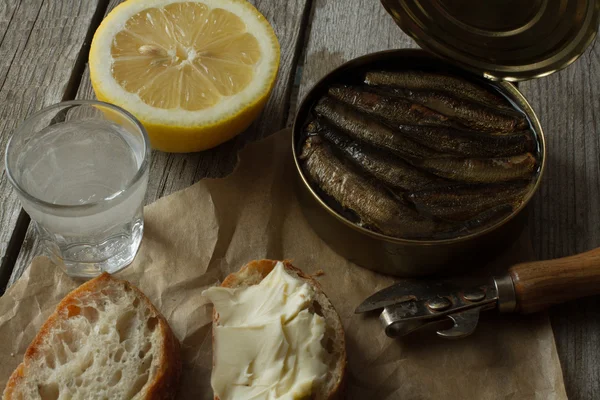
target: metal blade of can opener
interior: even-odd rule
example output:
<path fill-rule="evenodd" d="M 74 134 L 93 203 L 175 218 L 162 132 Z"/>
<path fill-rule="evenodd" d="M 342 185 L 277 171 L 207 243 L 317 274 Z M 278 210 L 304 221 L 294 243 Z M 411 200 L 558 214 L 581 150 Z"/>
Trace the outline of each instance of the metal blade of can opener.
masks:
<path fill-rule="evenodd" d="M 388 337 L 403 336 L 426 326 L 446 321 L 453 321 L 453 326 L 448 329 L 436 331 L 438 335 L 445 338 L 460 338 L 470 335 L 476 328 L 481 311 L 498 308 L 502 311 L 513 312 L 516 306 L 514 288 L 513 283 L 509 276 L 498 278 L 494 277 L 482 280 L 479 284 L 465 288 L 455 281 L 423 280 L 404 280 L 380 291 L 368 298 L 356 309 L 356 313 L 363 313 L 381 309 L 380 320 Z"/>
<path fill-rule="evenodd" d="M 484 278 L 473 284 L 460 280 L 404 280 L 376 293 L 363 302 L 356 310 L 357 314 L 381 309 L 380 319 L 388 336 L 392 337 L 404 335 L 427 326 L 446 321 L 454 323 L 451 328 L 437 331 L 438 336 L 449 338 L 461 338 L 469 335 L 475 330 L 482 310 L 497 309 L 501 312 L 519 312 L 525 314 L 540 311 L 550 306 L 583 297 L 595 295 L 600 295 L 600 247 L 587 252 L 553 260 L 526 262 L 511 266 L 505 276 Z"/>

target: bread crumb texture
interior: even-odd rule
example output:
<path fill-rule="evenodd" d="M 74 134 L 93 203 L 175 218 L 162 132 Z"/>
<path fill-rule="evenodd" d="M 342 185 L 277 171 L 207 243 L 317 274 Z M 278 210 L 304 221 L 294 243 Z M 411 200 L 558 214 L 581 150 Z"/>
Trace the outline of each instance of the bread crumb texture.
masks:
<path fill-rule="evenodd" d="M 10 379 L 14 385 L 11 394 L 7 388 L 4 394 L 4 399 L 37 399 L 48 400 L 71 399 L 142 399 L 160 370 L 161 333 L 157 326 L 159 322 L 157 314 L 139 297 L 138 292 L 122 281 L 105 279 L 102 286 L 67 297 L 59 306 L 56 313 L 49 319 L 26 353 L 25 359 Z"/>

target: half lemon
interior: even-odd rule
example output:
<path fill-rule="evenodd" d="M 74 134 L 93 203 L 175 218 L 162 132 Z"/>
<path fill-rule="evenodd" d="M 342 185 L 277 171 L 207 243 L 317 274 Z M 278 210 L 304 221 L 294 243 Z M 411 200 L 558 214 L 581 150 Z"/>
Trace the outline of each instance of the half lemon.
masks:
<path fill-rule="evenodd" d="M 280 48 L 274 31 L 262 14 L 245 0 L 210 0 L 192 1 L 162 0 L 129 0 L 116 7 L 103 21 L 94 35 L 90 51 L 89 64 L 92 85 L 98 99 L 121 106 L 137 117 L 147 129 L 153 148 L 170 152 L 189 152 L 205 150 L 227 141 L 247 128 L 262 110 L 274 85 L 279 64 Z"/>

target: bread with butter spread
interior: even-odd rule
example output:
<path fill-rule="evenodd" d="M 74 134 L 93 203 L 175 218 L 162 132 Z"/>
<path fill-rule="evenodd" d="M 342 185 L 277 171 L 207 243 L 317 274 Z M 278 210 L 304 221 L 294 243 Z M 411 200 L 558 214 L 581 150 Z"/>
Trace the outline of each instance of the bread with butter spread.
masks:
<path fill-rule="evenodd" d="M 83 284 L 63 298 L 52 315 L 45 322 L 27 350 L 23 361 L 12 374 L 3 395 L 4 400 L 29 399 L 53 400 L 58 399 L 174 399 L 176 394 L 181 370 L 181 360 L 179 343 L 165 319 L 141 291 L 126 281 L 113 278 L 107 273 L 103 274 Z"/>
<path fill-rule="evenodd" d="M 258 260 L 249 263 L 238 271 L 227 276 L 220 287 L 208 289 L 205 294 L 215 305 L 213 317 L 213 371 L 211 380 L 215 400 L 290 398 L 329 400 L 341 398 L 346 364 L 345 338 L 340 318 L 330 301 L 323 292 L 318 282 L 286 261 Z"/>

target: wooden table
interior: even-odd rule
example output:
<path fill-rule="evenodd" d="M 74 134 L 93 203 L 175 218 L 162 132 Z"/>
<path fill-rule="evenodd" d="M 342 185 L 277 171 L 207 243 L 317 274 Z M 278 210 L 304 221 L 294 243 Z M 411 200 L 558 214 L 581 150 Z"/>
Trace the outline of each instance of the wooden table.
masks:
<path fill-rule="evenodd" d="M 213 150 L 195 154 L 179 155 L 153 152 L 147 203 L 190 185 L 202 178 L 222 176 L 233 170 L 237 151 L 249 142 L 268 135 L 290 124 L 298 102 L 317 80 L 329 71 L 351 58 L 383 49 L 417 47 L 415 43 L 396 26 L 377 0 L 253 0 L 256 6 L 273 25 L 281 45 L 281 65 L 277 84 L 265 111 L 246 133 Z M 531 238 L 538 258 L 560 257 L 587 250 L 600 245 L 600 45 L 596 41 L 578 61 L 567 69 L 548 77 L 520 84 L 520 88 L 540 117 L 548 142 L 548 166 L 543 184 L 533 203 L 530 224 Z M 12 130 L 27 116 L 45 106 L 65 100 L 94 98 L 87 67 L 89 44 L 96 28 L 105 14 L 119 4 L 119 0 L 3 0 L 0 4 L 0 149 L 3 153 Z M 573 302 L 550 310 L 568 394 L 571 399 L 600 399 L 600 297 Z M 0 288 L 15 281 L 40 249 L 35 235 L 2 169 L 0 177 Z"/>

